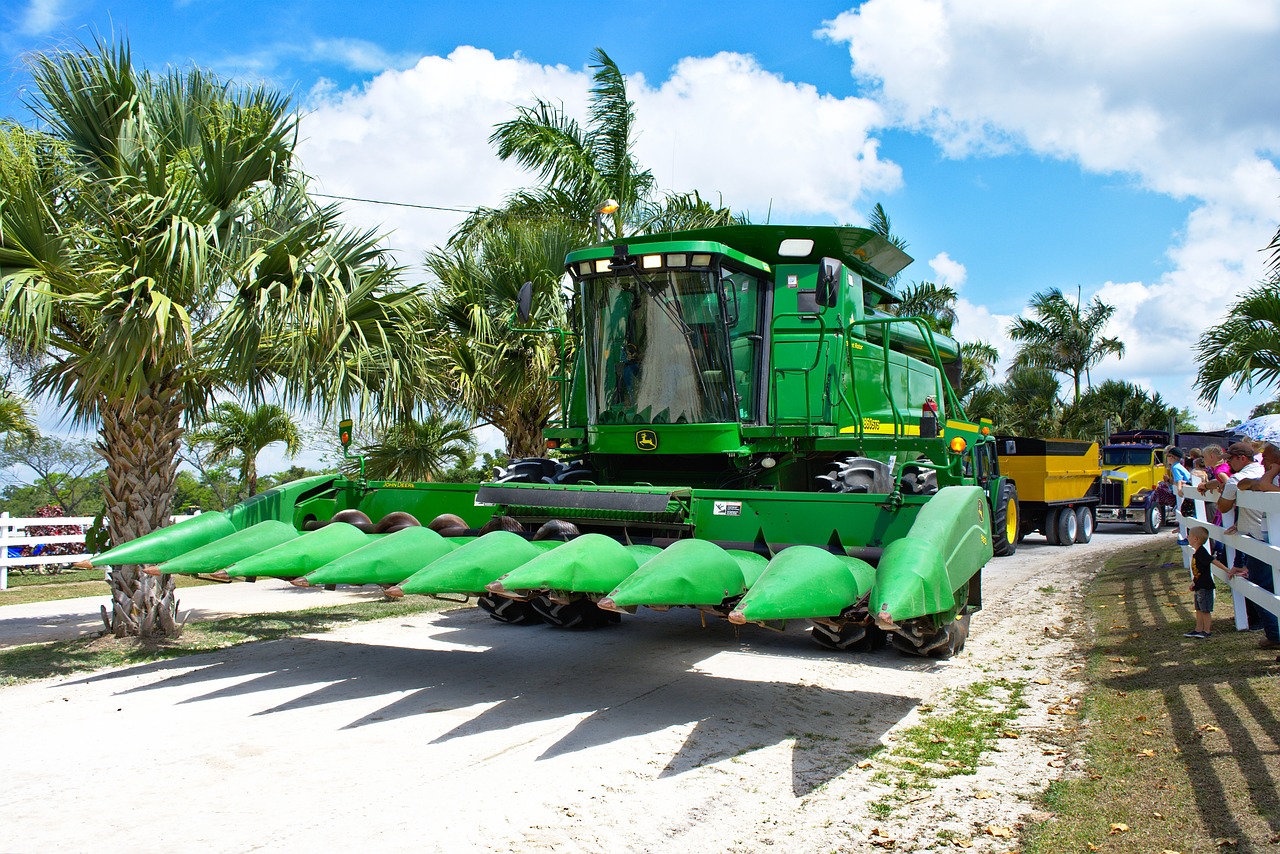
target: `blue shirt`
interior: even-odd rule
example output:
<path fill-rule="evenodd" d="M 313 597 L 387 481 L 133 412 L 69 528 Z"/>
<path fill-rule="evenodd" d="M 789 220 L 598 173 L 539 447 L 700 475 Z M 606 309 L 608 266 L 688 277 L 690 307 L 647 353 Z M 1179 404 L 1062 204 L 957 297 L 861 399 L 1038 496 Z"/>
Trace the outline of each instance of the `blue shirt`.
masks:
<path fill-rule="evenodd" d="M 1194 482 L 1189 472 L 1181 462 L 1175 462 L 1171 468 L 1172 482 L 1176 484 L 1180 482 L 1190 483 Z"/>

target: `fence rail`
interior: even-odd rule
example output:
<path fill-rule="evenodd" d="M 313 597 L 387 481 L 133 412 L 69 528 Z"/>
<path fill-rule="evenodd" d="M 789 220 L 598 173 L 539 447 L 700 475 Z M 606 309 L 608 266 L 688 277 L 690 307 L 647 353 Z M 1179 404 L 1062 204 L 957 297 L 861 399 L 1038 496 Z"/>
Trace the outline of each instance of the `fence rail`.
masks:
<path fill-rule="evenodd" d="M 1265 512 L 1264 527 L 1268 534 L 1269 543 L 1240 534 L 1226 534 L 1234 521 L 1234 510 L 1224 515 L 1222 526 L 1212 522 L 1220 492 L 1213 488 L 1202 496 L 1194 486 L 1178 484 L 1178 496 L 1194 500 L 1194 515 L 1190 517 L 1183 516 L 1179 501 L 1177 516 L 1180 535 L 1184 539 L 1189 526 L 1204 526 L 1210 533 L 1210 538 L 1226 545 L 1228 566 L 1234 565 L 1235 552 L 1241 551 L 1272 566 L 1273 583 L 1280 566 L 1280 547 L 1271 544 L 1280 544 L 1280 492 L 1262 492 L 1242 491 L 1237 494 L 1236 507 Z M 1225 573 L 1215 567 L 1212 571 L 1215 578 L 1228 584 L 1232 590 L 1236 629 L 1241 630 L 1248 628 L 1245 600 L 1251 600 L 1260 607 L 1280 617 L 1280 597 L 1241 577 L 1227 578 Z M 1182 546 L 1184 567 L 1190 571 L 1192 552 L 1189 546 Z M 1189 486 L 1185 495 L 1182 489 Z"/>
<path fill-rule="evenodd" d="M 84 551 L 85 531 L 95 520 L 91 517 L 11 517 L 7 511 L 0 513 L 0 591 L 8 589 L 8 575 L 11 567 L 29 567 L 71 564 L 93 556 Z M 40 527 L 78 527 L 80 533 L 40 535 L 26 535 L 17 533 Z M 80 544 L 81 548 L 78 552 L 70 554 L 43 554 L 48 545 Z M 190 515 L 171 516 L 171 523 L 187 519 Z"/>

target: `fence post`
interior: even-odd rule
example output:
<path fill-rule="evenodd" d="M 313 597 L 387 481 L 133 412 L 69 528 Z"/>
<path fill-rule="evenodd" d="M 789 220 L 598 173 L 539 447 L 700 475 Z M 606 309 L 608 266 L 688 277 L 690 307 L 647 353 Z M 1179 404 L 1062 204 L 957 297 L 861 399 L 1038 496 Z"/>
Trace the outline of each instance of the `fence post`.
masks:
<path fill-rule="evenodd" d="M 2 511 L 0 515 L 0 591 L 7 590 L 8 580 L 8 542 L 11 530 L 8 524 L 10 516 L 9 511 Z"/>

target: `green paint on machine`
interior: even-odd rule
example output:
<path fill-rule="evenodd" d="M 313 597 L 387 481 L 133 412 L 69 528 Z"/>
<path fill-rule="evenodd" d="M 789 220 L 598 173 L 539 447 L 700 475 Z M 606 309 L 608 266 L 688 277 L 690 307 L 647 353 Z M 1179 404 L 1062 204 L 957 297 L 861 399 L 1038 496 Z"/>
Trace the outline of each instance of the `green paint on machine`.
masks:
<path fill-rule="evenodd" d="M 514 460 L 486 484 L 377 483 L 326 475 L 286 484 L 220 514 L 208 514 L 125 544 L 95 558 L 95 564 L 162 562 L 174 572 L 224 569 L 229 576 L 276 575 L 305 585 L 382 584 L 394 595 L 472 596 L 497 620 L 597 628 L 643 608 L 686 608 L 743 625 L 812 620 L 819 644 L 842 649 L 871 632 L 887 632 L 900 650 L 948 656 L 964 645 L 970 613 L 981 607 L 981 568 L 991 557 L 991 423 L 967 419 L 948 377 L 958 376 L 959 347 L 919 318 L 897 318 L 887 309 L 896 298 L 891 280 L 912 259 L 865 228 L 726 226 L 628 238 L 571 252 L 565 262 L 580 310 L 578 327 L 547 332 L 569 342 L 555 423 L 546 430 L 556 458 Z"/>

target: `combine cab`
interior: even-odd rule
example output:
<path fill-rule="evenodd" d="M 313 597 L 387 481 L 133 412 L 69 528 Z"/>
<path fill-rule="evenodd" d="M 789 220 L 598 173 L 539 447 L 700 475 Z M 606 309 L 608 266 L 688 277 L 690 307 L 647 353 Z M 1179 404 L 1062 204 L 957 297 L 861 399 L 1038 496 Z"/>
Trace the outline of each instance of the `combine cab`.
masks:
<path fill-rule="evenodd" d="M 575 251 L 565 260 L 580 315 L 576 330 L 548 330 L 572 344 L 562 391 L 559 424 L 545 432 L 556 459 L 514 459 L 492 482 L 476 485 L 370 482 L 326 476 L 294 482 L 218 514 L 205 514 L 98 555 L 95 564 L 155 564 L 153 572 L 285 577 L 300 585 L 381 584 L 389 595 L 471 596 L 498 621 L 583 629 L 605 625 L 646 609 L 689 608 L 742 625 L 809 621 L 815 642 L 835 649 L 872 648 L 888 637 L 905 652 L 946 658 L 964 645 L 970 613 L 980 608 L 981 569 L 996 550 L 1011 552 L 1018 533 L 1017 499 L 1011 483 L 999 476 L 989 423 L 966 421 L 949 380 L 959 369 L 958 346 L 916 318 L 896 318 L 884 310 L 895 298 L 889 282 L 912 259 L 874 233 L 858 228 L 734 226 L 632 238 Z"/>

